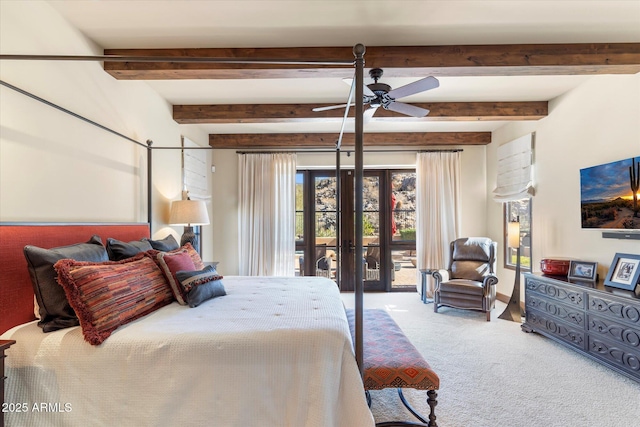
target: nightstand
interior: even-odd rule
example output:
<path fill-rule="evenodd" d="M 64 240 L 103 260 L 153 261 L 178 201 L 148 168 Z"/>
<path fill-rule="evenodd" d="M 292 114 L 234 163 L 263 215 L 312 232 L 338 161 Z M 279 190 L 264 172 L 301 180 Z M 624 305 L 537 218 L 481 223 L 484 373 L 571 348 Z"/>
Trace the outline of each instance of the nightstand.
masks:
<path fill-rule="evenodd" d="M 0 404 L 4 404 L 4 382 L 5 378 L 4 371 L 4 365 L 5 351 L 12 345 L 17 342 L 13 340 L 0 340 L 0 400 Z M 4 414 L 3 411 L 0 415 L 0 427 L 4 427 Z"/>

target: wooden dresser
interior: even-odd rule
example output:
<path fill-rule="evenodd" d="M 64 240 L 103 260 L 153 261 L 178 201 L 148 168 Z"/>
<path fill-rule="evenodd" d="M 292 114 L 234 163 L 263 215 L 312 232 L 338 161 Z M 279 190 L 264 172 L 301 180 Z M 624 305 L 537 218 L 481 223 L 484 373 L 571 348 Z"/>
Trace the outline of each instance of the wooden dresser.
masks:
<path fill-rule="evenodd" d="M 2 412 L 0 412 L 0 427 L 4 427 L 4 408 L 5 410 L 4 401 L 4 382 L 5 378 L 4 371 L 4 366 L 5 350 L 16 342 L 12 340 L 0 340 L 0 398 L 1 396 L 0 404 L 2 404 Z"/>
<path fill-rule="evenodd" d="M 527 273 L 525 277 L 525 301 L 526 319 L 521 328 L 526 332 L 536 332 L 563 344 L 589 357 L 614 370 L 640 382 L 640 299 L 630 292 L 614 290 L 603 285 L 601 281 L 595 284 L 570 283 L 566 278 Z"/>

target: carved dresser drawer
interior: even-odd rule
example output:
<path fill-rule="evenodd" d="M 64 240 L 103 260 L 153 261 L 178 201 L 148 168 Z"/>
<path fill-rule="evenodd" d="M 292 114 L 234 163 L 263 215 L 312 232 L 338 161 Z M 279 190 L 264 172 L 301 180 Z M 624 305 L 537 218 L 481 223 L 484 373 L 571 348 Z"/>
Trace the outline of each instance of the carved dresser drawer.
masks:
<path fill-rule="evenodd" d="M 584 309 L 569 305 L 560 303 L 557 300 L 545 298 L 533 292 L 526 301 L 526 305 L 527 311 L 532 310 L 549 314 L 555 319 L 562 320 L 574 326 L 584 329 L 585 321 Z"/>
<path fill-rule="evenodd" d="M 627 298 L 617 297 L 613 295 L 609 296 L 605 296 L 593 294 L 589 296 L 589 301 L 587 308 L 590 313 L 597 313 L 603 316 L 606 316 L 636 328 L 640 328 L 640 307 L 637 300 L 632 300 Z"/>
<path fill-rule="evenodd" d="M 551 315 L 532 309 L 528 309 L 527 314 L 527 323 L 536 331 L 554 338 L 581 350 L 586 350 L 585 332 L 584 327 L 573 325 L 563 321 Z"/>
<path fill-rule="evenodd" d="M 632 293 L 615 295 L 611 289 L 605 288 L 601 282 L 594 284 L 571 283 L 562 278 L 526 273 L 525 278 L 525 321 L 521 328 L 526 332 L 536 332 L 567 346 L 635 380 L 640 382 L 640 299 Z"/>
<path fill-rule="evenodd" d="M 525 281 L 525 289 L 526 293 L 535 293 L 558 302 L 570 305 L 581 309 L 585 309 L 586 299 L 586 295 L 583 290 L 575 289 L 567 289 L 567 287 L 561 286 L 542 279 L 534 278 L 527 278 Z"/>
<path fill-rule="evenodd" d="M 598 335 L 588 335 L 588 352 L 603 361 L 633 377 L 640 378 L 640 348 L 631 349 L 616 342 L 601 339 Z"/>

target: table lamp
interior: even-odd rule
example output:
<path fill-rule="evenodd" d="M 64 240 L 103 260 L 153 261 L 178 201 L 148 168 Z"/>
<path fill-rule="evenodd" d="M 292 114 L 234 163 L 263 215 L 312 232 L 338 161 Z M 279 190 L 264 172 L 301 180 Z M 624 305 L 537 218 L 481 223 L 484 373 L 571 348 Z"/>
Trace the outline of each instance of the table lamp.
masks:
<path fill-rule="evenodd" d="M 193 230 L 193 225 L 205 225 L 209 224 L 209 219 L 205 201 L 187 199 L 172 202 L 170 215 L 169 224 L 174 225 L 184 225 L 184 232 L 181 238 L 180 245 L 182 246 L 189 242 L 194 248 L 198 249 L 198 237 Z"/>

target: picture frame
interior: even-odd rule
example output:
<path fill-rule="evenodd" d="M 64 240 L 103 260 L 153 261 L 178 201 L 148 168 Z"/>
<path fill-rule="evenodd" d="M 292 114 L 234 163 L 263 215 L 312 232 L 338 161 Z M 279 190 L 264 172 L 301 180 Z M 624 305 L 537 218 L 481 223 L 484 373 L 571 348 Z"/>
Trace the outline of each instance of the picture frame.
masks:
<path fill-rule="evenodd" d="M 604 282 L 605 286 L 617 288 L 631 291 L 635 291 L 635 289 L 638 284 L 640 276 L 640 255 L 634 254 L 616 253 L 608 272 Z"/>
<path fill-rule="evenodd" d="M 568 279 L 573 280 L 582 281 L 593 282 L 597 281 L 597 262 L 592 262 L 572 260 L 570 262 L 568 274 Z"/>

